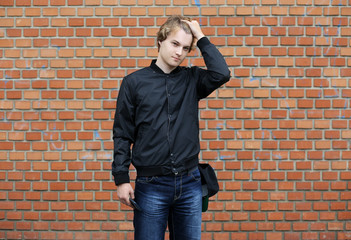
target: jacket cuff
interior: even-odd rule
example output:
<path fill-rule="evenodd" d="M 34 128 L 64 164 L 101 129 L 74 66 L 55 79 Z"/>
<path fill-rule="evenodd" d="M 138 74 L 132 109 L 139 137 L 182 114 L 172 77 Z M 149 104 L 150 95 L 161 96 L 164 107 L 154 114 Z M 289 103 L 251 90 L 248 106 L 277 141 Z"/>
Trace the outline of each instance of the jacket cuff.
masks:
<path fill-rule="evenodd" d="M 120 174 L 113 174 L 115 183 L 116 187 L 117 186 L 124 183 L 129 183 L 130 181 L 129 174 L 127 173 L 124 173 Z"/>
<path fill-rule="evenodd" d="M 211 44 L 211 43 L 207 37 L 205 36 L 203 37 L 199 40 L 197 41 L 197 45 L 200 49 L 207 45 Z"/>

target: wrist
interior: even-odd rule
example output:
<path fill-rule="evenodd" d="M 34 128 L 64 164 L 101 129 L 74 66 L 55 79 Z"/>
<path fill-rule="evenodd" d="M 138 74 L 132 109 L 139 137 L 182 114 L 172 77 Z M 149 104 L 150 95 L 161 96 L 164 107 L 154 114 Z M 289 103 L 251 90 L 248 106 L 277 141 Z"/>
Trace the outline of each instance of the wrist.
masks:
<path fill-rule="evenodd" d="M 204 34 L 200 34 L 200 35 L 195 36 L 197 40 L 199 40 L 204 37 L 206 36 Z"/>

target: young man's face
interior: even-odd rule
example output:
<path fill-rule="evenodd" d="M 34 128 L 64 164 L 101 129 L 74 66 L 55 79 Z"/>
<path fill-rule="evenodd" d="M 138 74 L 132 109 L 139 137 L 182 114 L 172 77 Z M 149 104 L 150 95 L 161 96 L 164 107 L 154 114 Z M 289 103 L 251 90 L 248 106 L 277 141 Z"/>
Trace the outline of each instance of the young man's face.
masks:
<path fill-rule="evenodd" d="M 193 40 L 193 36 L 191 34 L 187 34 L 183 29 L 176 29 L 168 35 L 168 37 L 163 41 L 159 43 L 160 47 L 158 56 L 157 63 L 162 70 L 166 72 L 170 72 L 182 63 L 189 51 Z"/>

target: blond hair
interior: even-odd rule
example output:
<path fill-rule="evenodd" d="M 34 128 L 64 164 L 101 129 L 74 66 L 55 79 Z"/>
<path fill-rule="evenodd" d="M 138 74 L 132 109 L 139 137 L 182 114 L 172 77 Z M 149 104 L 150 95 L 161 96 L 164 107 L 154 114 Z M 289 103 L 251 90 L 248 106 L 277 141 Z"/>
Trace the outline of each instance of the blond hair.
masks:
<path fill-rule="evenodd" d="M 174 15 L 170 17 L 169 17 L 165 23 L 161 26 L 157 34 L 157 41 L 158 51 L 160 48 L 160 42 L 164 41 L 168 36 L 170 34 L 174 31 L 179 29 L 183 29 L 187 34 L 191 34 L 193 38 L 193 40 L 189 49 L 189 53 L 193 48 L 194 46 L 194 42 L 195 38 L 188 24 L 187 23 L 182 21 L 183 20 L 191 21 L 192 19 L 191 18 L 178 15 Z"/>

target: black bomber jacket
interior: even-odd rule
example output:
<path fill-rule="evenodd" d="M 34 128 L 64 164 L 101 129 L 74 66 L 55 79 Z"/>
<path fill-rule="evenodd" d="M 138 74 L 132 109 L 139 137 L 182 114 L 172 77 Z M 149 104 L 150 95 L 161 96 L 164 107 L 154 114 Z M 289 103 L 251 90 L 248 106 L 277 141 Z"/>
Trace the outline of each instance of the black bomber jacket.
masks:
<path fill-rule="evenodd" d="M 178 67 L 169 74 L 165 74 L 153 61 L 150 66 L 130 74 L 123 79 L 118 96 L 113 129 L 114 151 L 112 167 L 112 172 L 116 185 L 129 182 L 129 167 L 131 162 L 136 169 L 138 176 L 176 175 L 197 167 L 200 148 L 199 135 L 198 101 L 207 96 L 230 79 L 230 72 L 224 58 L 213 44 L 204 36 L 197 43 L 205 62 L 207 70 L 195 66 L 191 67 Z"/>

